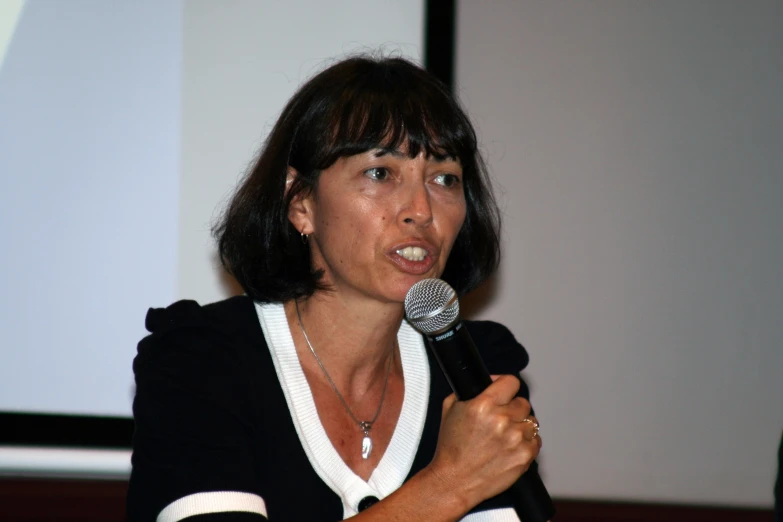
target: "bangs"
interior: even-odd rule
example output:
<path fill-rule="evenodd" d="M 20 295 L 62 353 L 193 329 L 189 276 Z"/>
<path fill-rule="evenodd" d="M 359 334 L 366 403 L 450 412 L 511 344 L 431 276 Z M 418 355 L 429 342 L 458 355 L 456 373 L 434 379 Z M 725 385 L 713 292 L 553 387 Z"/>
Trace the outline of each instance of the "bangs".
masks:
<path fill-rule="evenodd" d="M 476 152 L 476 136 L 471 124 L 445 88 L 417 69 L 406 63 L 404 68 L 389 67 L 371 70 L 344 81 L 332 91 L 328 105 L 324 103 L 308 127 L 308 134 L 312 133 L 309 143 L 319 143 L 306 163 L 315 170 L 325 170 L 340 158 L 362 153 L 375 149 L 402 152 L 413 159 L 423 151 L 425 156 L 437 159 L 454 158 L 464 163 L 471 161 Z"/>
<path fill-rule="evenodd" d="M 334 64 L 307 81 L 288 102 L 266 140 L 260 155 L 213 231 L 218 240 L 221 263 L 236 279 L 248 295 L 258 302 L 280 302 L 312 296 L 315 292 L 325 290 L 322 271 L 312 264 L 311 242 L 300 240 L 301 233 L 290 220 L 292 200 L 316 190 L 321 173 L 341 158 L 377 150 L 404 154 L 412 158 L 423 154 L 428 158 L 458 160 L 461 165 L 466 214 L 441 275 L 461 296 L 477 286 L 496 269 L 499 259 L 500 235 L 500 215 L 473 127 L 456 99 L 442 82 L 415 64 L 400 58 L 378 58 L 358 56 Z"/>

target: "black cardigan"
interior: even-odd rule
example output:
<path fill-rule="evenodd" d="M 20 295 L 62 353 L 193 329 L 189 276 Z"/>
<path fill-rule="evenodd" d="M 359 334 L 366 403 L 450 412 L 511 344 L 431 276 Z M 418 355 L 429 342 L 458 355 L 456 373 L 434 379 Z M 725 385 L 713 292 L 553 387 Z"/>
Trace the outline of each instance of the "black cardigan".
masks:
<path fill-rule="evenodd" d="M 162 509 L 175 500 L 198 492 L 221 491 L 249 492 L 263 497 L 271 521 L 343 520 L 342 500 L 316 475 L 298 439 L 252 300 L 244 295 L 201 307 L 195 301 L 180 301 L 164 309 L 149 309 L 145 325 L 151 334 L 140 341 L 133 367 L 137 384 L 133 410 L 136 425 L 127 510 L 129 522 L 154 521 Z M 505 326 L 486 321 L 465 321 L 491 374 L 518 374 L 528 363 L 528 355 Z M 431 384 L 424 430 L 408 479 L 427 465 L 434 455 L 439 428 L 442 400 L 452 392 L 428 350 Z M 260 521 L 264 516 L 238 512 L 187 517 L 187 521 Z M 503 494 L 479 504 L 472 512 L 511 506 Z M 528 398 L 528 389 L 523 383 L 519 395 Z"/>

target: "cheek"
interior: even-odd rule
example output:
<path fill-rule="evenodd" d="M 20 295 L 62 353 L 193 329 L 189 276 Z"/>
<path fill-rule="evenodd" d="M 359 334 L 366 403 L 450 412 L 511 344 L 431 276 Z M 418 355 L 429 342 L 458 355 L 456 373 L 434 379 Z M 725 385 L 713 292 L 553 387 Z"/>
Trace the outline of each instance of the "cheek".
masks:
<path fill-rule="evenodd" d="M 464 224 L 467 214 L 467 205 L 465 201 L 463 200 L 461 207 L 458 214 L 458 221 L 457 232 L 461 229 Z"/>
<path fill-rule="evenodd" d="M 458 235 L 464 225 L 467 213 L 466 206 L 463 204 L 450 207 L 449 211 L 445 214 L 446 218 L 442 229 L 445 237 L 447 237 L 449 242 L 449 254 L 456 240 Z"/>
<path fill-rule="evenodd" d="M 342 262 L 349 260 L 356 262 L 372 254 L 377 240 L 382 234 L 385 224 L 389 222 L 386 213 L 375 205 L 354 198 L 353 201 L 344 201 L 342 205 L 334 205 L 324 211 L 318 222 L 323 232 L 321 236 L 325 242 L 324 249 L 329 251 Z"/>
<path fill-rule="evenodd" d="M 467 214 L 467 210 L 465 200 L 448 206 L 446 215 L 447 215 L 447 226 L 450 232 L 455 239 L 464 224 Z"/>

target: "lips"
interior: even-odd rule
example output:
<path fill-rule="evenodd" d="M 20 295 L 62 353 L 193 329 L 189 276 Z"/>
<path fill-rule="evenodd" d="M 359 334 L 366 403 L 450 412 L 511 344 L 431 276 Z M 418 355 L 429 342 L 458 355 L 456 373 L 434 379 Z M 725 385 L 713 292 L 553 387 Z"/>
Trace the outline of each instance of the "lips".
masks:
<path fill-rule="evenodd" d="M 433 266 L 438 256 L 437 249 L 429 243 L 424 241 L 417 240 L 403 243 L 396 245 L 390 249 L 387 255 L 397 267 L 406 272 L 415 275 L 420 275 L 429 271 Z"/>

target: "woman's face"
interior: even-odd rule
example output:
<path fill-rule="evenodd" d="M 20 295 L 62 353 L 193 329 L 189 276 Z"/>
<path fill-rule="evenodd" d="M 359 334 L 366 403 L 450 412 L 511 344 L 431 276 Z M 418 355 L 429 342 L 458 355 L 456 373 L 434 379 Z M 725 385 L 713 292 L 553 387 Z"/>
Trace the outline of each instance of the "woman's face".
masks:
<path fill-rule="evenodd" d="M 292 205 L 290 217 L 295 228 L 309 235 L 313 266 L 325 270 L 322 282 L 347 298 L 352 295 L 369 297 L 386 302 L 403 302 L 408 289 L 420 279 L 440 276 L 445 267 L 448 256 L 466 215 L 466 204 L 462 182 L 462 170 L 458 161 L 453 159 L 439 160 L 421 154 L 411 159 L 402 151 L 371 150 L 365 153 L 340 159 L 321 173 L 315 193 Z"/>

